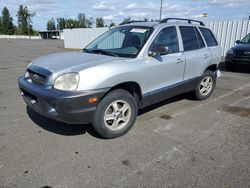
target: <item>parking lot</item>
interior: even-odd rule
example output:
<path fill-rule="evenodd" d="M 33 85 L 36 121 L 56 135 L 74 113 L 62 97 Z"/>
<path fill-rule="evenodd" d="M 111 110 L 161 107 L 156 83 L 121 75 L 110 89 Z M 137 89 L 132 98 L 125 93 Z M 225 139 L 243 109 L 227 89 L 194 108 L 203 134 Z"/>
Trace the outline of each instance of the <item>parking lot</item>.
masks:
<path fill-rule="evenodd" d="M 68 125 L 52 121 L 41 116 L 27 107 L 20 96 L 17 83 L 18 77 L 24 74 L 25 69 L 31 60 L 40 56 L 56 52 L 67 51 L 63 49 L 59 49 L 59 41 L 25 40 L 2 40 L 0 42 L 0 179 L 0 187 L 21 187 L 25 188 L 34 187 L 147 187 L 244 187 L 250 187 L 250 72 L 243 70 L 236 72 L 222 72 L 222 77 L 218 80 L 214 94 L 207 101 L 195 101 L 187 93 L 142 110 L 133 128 L 124 136 L 116 139 L 106 140 L 98 138 L 89 125 Z"/>

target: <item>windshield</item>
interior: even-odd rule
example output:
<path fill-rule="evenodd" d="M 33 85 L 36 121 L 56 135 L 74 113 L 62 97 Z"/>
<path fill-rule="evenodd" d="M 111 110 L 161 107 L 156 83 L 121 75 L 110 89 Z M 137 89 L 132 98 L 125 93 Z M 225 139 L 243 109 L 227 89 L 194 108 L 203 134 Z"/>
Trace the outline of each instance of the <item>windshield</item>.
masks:
<path fill-rule="evenodd" d="M 250 33 L 244 37 L 241 42 L 242 43 L 250 43 Z"/>
<path fill-rule="evenodd" d="M 130 57 L 132 58 L 137 56 L 143 47 L 153 30 L 153 28 L 151 27 L 135 26 L 121 26 L 123 27 L 118 27 L 110 30 L 99 37 L 91 43 L 85 48 L 84 49 L 85 52 L 90 53 L 95 53 L 114 56 L 123 57 Z"/>

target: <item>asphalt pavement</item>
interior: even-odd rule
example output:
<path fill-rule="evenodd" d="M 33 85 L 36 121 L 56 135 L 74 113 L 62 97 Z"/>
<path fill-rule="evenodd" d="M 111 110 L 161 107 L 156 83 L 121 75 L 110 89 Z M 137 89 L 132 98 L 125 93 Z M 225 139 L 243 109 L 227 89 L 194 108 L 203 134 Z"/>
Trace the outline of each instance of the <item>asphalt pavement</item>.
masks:
<path fill-rule="evenodd" d="M 98 138 L 89 125 L 68 125 L 46 119 L 27 107 L 19 94 L 17 82 L 18 77 L 24 74 L 26 67 L 32 59 L 47 54 L 64 51 L 66 49 L 59 49 L 59 41 L 29 40 L 0 40 L 0 159 L 0 188 L 6 188 L 19 187 L 23 188 L 44 187 L 58 188 L 77 187 L 184 187 L 207 187 L 250 188 L 250 73 L 244 69 L 236 72 L 230 72 L 222 71 L 222 77 L 218 80 L 214 94 L 206 101 L 196 101 L 188 94 L 178 96 L 142 110 L 133 128 L 125 136 L 115 139 L 107 140 Z"/>

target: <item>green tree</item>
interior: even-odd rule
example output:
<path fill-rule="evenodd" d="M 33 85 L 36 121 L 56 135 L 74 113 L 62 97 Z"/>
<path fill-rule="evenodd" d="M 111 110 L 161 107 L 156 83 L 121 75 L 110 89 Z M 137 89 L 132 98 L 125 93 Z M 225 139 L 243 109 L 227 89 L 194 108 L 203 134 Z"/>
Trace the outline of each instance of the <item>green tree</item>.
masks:
<path fill-rule="evenodd" d="M 79 26 L 79 21 L 74 19 L 67 19 L 66 22 L 66 27 L 69 28 L 78 28 Z"/>
<path fill-rule="evenodd" d="M 62 30 L 68 28 L 87 28 L 91 27 L 93 23 L 93 19 L 91 18 L 87 18 L 85 14 L 84 13 L 80 13 L 80 15 L 79 13 L 77 19 L 69 19 L 61 18 L 57 18 L 57 23 L 61 31 Z"/>
<path fill-rule="evenodd" d="M 2 19 L 0 15 L 0 34 L 4 33 L 3 32 L 2 29 L 3 31 L 2 23 Z"/>
<path fill-rule="evenodd" d="M 115 26 L 115 23 L 113 22 L 111 22 L 109 26 L 109 28 L 111 28 Z"/>
<path fill-rule="evenodd" d="M 96 20 L 96 27 L 104 27 L 104 21 L 102 17 L 97 17 Z"/>
<path fill-rule="evenodd" d="M 55 20 L 53 18 L 49 20 L 48 19 L 47 26 L 47 30 L 56 30 Z"/>
<path fill-rule="evenodd" d="M 2 11 L 1 23 L 2 27 L 2 32 L 3 34 L 12 35 L 14 32 L 14 28 L 13 19 L 10 15 L 9 10 L 8 11 L 7 7 L 4 7 Z"/>
<path fill-rule="evenodd" d="M 157 19 L 154 19 L 156 20 L 152 19 L 149 21 L 154 22 L 159 22 L 161 20 Z"/>
<path fill-rule="evenodd" d="M 60 27 L 58 29 L 62 30 L 66 28 L 66 20 L 63 18 L 57 18 L 58 27 Z"/>
<path fill-rule="evenodd" d="M 17 11 L 18 27 L 19 34 L 23 34 L 27 35 L 29 34 L 33 34 L 32 21 L 31 19 L 34 15 L 35 14 L 31 14 L 28 9 L 27 6 L 20 5 L 19 8 L 18 13 Z"/>
<path fill-rule="evenodd" d="M 79 29 L 80 28 L 90 28 L 92 26 L 93 22 L 93 18 L 87 18 L 85 14 L 83 13 L 82 13 L 78 14 Z"/>
<path fill-rule="evenodd" d="M 82 13 L 78 14 L 78 16 L 79 28 L 86 28 L 87 26 L 86 22 L 87 20 L 87 19 L 84 13 Z"/>
<path fill-rule="evenodd" d="M 118 25 L 122 25 L 127 24 L 131 21 L 131 18 L 129 16 L 128 18 L 124 18 L 124 20 Z"/>
<path fill-rule="evenodd" d="M 93 18 L 87 18 L 86 21 L 86 26 L 87 28 L 91 28 L 93 24 L 94 23 Z"/>

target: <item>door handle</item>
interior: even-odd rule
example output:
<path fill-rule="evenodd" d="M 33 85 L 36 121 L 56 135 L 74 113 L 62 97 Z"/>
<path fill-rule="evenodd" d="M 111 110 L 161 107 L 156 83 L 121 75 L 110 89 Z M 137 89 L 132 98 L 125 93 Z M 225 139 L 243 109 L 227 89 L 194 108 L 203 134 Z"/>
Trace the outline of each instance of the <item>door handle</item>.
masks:
<path fill-rule="evenodd" d="M 204 58 L 206 59 L 210 57 L 208 54 L 204 54 Z"/>
<path fill-rule="evenodd" d="M 177 59 L 177 62 L 176 63 L 178 64 L 183 62 L 183 60 L 181 59 Z"/>

